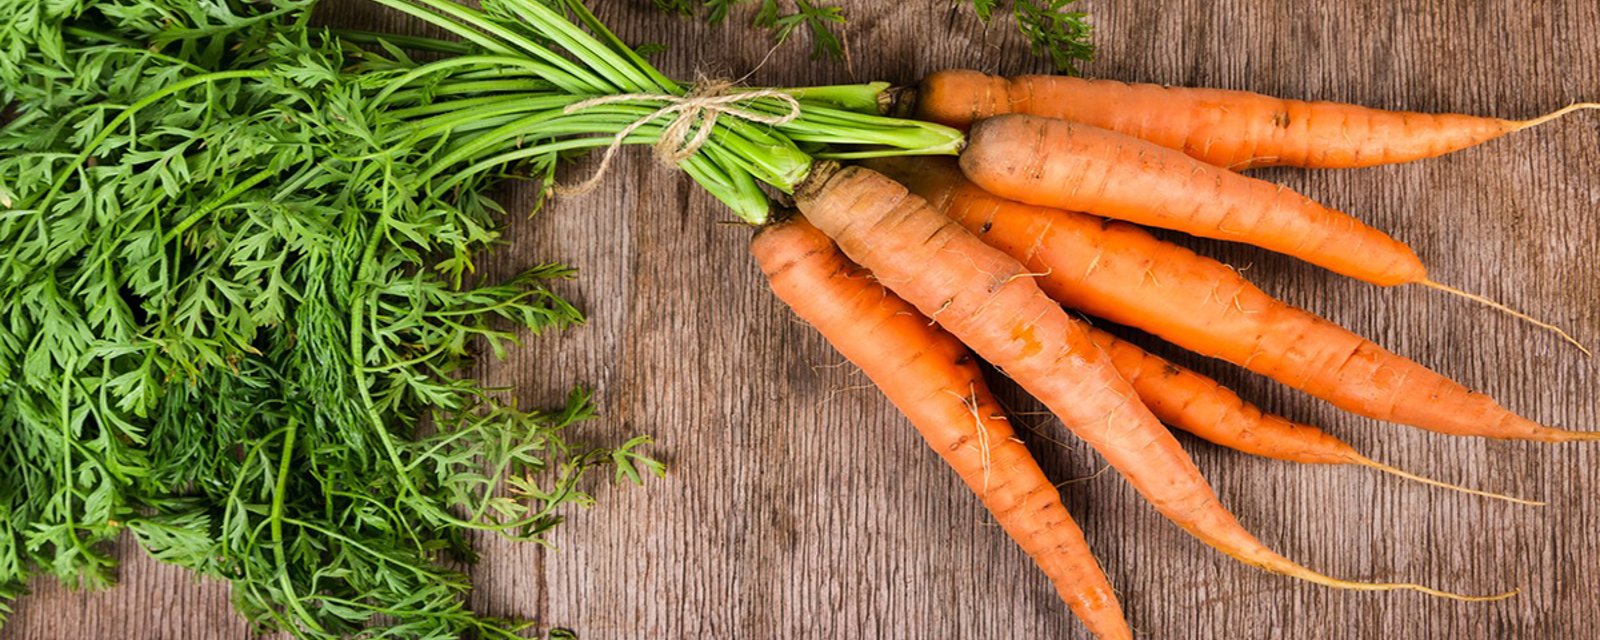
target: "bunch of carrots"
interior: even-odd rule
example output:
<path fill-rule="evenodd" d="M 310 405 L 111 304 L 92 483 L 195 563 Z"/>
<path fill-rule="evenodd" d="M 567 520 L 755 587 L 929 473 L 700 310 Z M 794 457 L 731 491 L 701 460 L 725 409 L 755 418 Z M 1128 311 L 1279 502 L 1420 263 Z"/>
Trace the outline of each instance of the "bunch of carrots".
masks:
<path fill-rule="evenodd" d="M 551 325 L 519 280 L 491 295 L 462 285 L 468 251 L 491 242 L 487 176 L 521 172 L 550 194 L 593 186 L 622 146 L 648 145 L 757 229 L 751 249 L 775 292 L 876 383 L 1044 571 L 1066 604 L 1101 638 L 1132 637 L 1117 598 L 1055 487 L 1014 433 L 982 377 L 980 358 L 1010 376 L 1109 461 L 1158 511 L 1199 539 L 1243 563 L 1331 587 L 1374 591 L 1403 589 L 1463 600 L 1492 600 L 1417 585 L 1358 582 L 1323 575 L 1275 552 L 1244 529 L 1163 423 L 1246 453 L 1307 464 L 1359 465 L 1441 486 L 1375 461 L 1325 431 L 1263 412 L 1226 388 L 1092 327 L 1074 311 L 1140 329 L 1190 350 L 1242 366 L 1358 414 L 1449 434 L 1553 442 L 1600 440 L 1600 434 L 1545 427 L 1327 320 L 1271 297 L 1230 267 L 1153 236 L 1136 224 L 1258 245 L 1382 287 L 1416 283 L 1516 311 L 1436 282 L 1410 247 L 1351 216 L 1238 170 L 1267 166 L 1352 167 L 1427 159 L 1599 105 L 1581 103 L 1529 121 L 1392 112 L 1239 93 L 1051 77 L 998 78 L 963 70 L 935 74 L 913 89 L 871 84 L 800 88 L 740 88 L 727 81 L 682 82 L 664 75 L 577 0 L 371 0 L 444 32 L 450 39 L 309 29 L 311 0 L 243 3 L 260 16 L 228 22 L 196 0 L 173 0 L 173 11 L 151 6 L 149 45 L 55 24 L 86 43 L 36 47 L 51 58 L 136 55 L 171 66 L 127 88 L 100 62 L 57 104 L 55 59 L 29 62 L 42 88 L 7 106 L 31 137 L 0 183 L 0 237 L 16 240 L 0 290 L 14 340 L 0 344 L 0 441 L 59 501 L 0 495 L 0 508 L 32 525 L 1 530 L 0 609 L 37 564 L 68 580 L 99 576 L 105 562 L 85 551 L 128 523 L 113 516 L 159 506 L 184 533 L 141 538 L 154 554 L 242 586 L 247 615 L 305 638 L 394 622 L 394 634 L 455 635 L 499 624 L 462 612 L 460 584 L 424 594 L 364 587 L 324 564 L 387 553 L 343 534 L 358 525 L 413 563 L 392 570 L 433 580 L 433 537 L 457 541 L 467 529 L 537 540 L 559 500 L 506 480 L 530 510 L 501 509 L 494 478 L 443 479 L 400 453 L 418 446 L 415 415 L 432 415 L 446 443 L 475 436 L 460 426 L 488 392 L 456 379 L 469 337 L 491 333 L 461 318 L 498 314 L 533 327 Z M 270 507 L 144 490 L 139 474 L 104 460 L 186 459 L 190 448 L 124 435 L 196 428 L 186 401 L 258 386 L 278 412 L 233 419 L 233 404 L 214 410 L 255 451 L 280 450 Z M 265 262 L 254 248 L 229 263 L 187 258 L 215 250 L 213 225 L 251 223 L 247 246 L 284 246 L 276 263 L 313 270 L 272 315 L 217 287 L 224 308 L 172 321 L 167 269 L 112 269 L 125 256 L 172 254 L 174 282 L 221 282 Z M 381 442 L 377 479 L 402 505 L 378 525 L 346 514 L 328 528 L 294 517 L 296 508 L 329 519 L 348 498 L 340 477 L 313 473 L 303 500 L 286 501 L 286 482 L 332 442 Z M 169 108 L 203 90 L 205 140 L 227 140 L 236 126 L 274 144 L 241 145 L 249 164 L 223 163 L 146 107 Z M 212 95 L 231 85 L 256 98 L 294 95 L 292 112 L 337 120 L 324 138 L 296 128 L 251 128 L 262 119 Z M 179 350 L 165 379 L 148 372 L 169 326 L 182 323 L 195 352 L 215 353 L 205 385 Z M 162 171 L 162 187 L 117 188 L 118 180 L 152 171 L 149 149 L 217 172 Z M 576 186 L 555 184 L 557 164 L 583 150 L 604 150 L 595 177 Z M 435 312 L 442 334 L 381 310 L 444 305 L 429 295 L 482 310 Z M 337 390 L 332 397 L 256 383 L 276 367 Z M 287 205 L 346 242 L 305 240 L 292 224 L 270 226 Z M 84 499 L 82 468 L 108 469 L 104 486 Z M 272 514 L 249 532 L 227 524 L 232 513 Z M 119 25 L 127 8 L 108 2 L 93 13 Z M 218 486 L 255 483 L 230 465 Z M 279 540 L 306 540 L 286 565 Z M 423 287 L 382 284 L 413 270 Z M 512 412 L 507 434 L 540 416 Z M 121 380 L 149 378 L 151 391 L 130 392 Z M 87 120 L 74 128 L 54 125 L 57 113 Z M 178 46 L 205 66 L 157 51 Z M 773 212 L 774 191 L 799 210 Z M 342 430 L 304 435 L 324 420 Z M 155 386 L 187 390 L 176 401 Z M 622 468 L 629 444 L 610 454 Z"/>
<path fill-rule="evenodd" d="M 1228 266 L 1151 235 L 1137 224 L 1261 246 L 1382 287 L 1417 283 L 1472 298 L 1569 337 L 1556 328 L 1434 281 L 1411 247 L 1355 218 L 1275 184 L 1237 173 L 1256 166 L 1361 167 L 1435 157 L 1598 105 L 1580 104 L 1528 121 L 1384 111 L 1343 104 L 1286 100 L 1249 93 L 1040 76 L 1009 79 L 951 70 L 886 94 L 895 112 L 969 131 L 958 161 L 926 157 L 873 158 L 853 167 L 819 163 L 795 194 L 799 214 L 759 229 L 750 248 L 777 295 L 877 384 L 1049 577 L 1058 593 L 1091 631 L 1103 638 L 1132 637 L 1113 590 L 1053 485 L 1017 438 L 983 379 L 974 353 L 1017 382 L 1109 461 L 1161 513 L 1199 539 L 1243 563 L 1327 586 L 1360 590 L 1412 590 L 1459 600 L 1494 600 L 1515 594 L 1468 596 L 1417 585 L 1356 582 L 1319 574 L 1271 550 L 1237 522 L 1163 423 L 1245 453 L 1307 464 L 1354 464 L 1446 487 L 1373 461 L 1326 431 L 1264 412 L 1215 382 L 1092 327 L 1068 309 L 1145 331 L 1192 351 L 1232 362 L 1357 414 L 1448 434 L 1555 442 L 1598 440 L 1600 435 L 1537 425 L 1457 383 L 1323 318 L 1275 299 Z M 1467 489 L 1471 493 L 1526 503 L 1533 502 Z"/>

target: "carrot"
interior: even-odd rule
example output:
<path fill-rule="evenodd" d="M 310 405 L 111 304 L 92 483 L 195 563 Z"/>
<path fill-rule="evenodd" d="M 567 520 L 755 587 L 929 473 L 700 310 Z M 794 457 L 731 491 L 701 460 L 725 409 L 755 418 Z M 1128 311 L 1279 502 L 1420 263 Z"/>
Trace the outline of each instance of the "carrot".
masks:
<path fill-rule="evenodd" d="M 1046 573 L 1058 593 L 1085 625 L 1100 638 L 1125 639 L 1133 637 L 1115 594 L 1080 530 L 1062 503 L 1060 495 L 1011 428 L 983 380 L 978 364 L 963 345 L 872 279 L 870 273 L 848 261 L 825 235 L 800 217 L 760 229 L 750 247 L 775 293 L 844 355 L 864 371 L 915 426 L 932 449 L 950 465 L 982 501 L 1002 527 Z"/>
<path fill-rule="evenodd" d="M 1290 100 L 1242 91 L 1180 87 L 1056 76 L 1022 76 L 1010 79 L 966 70 L 951 70 L 930 74 L 915 90 L 899 94 L 908 104 L 900 108 L 920 118 L 963 129 L 980 119 L 1012 112 L 1068 120 L 1123 133 L 1180 151 L 1209 164 L 1232 169 L 1278 166 L 1321 168 L 1354 168 L 1407 162 L 1444 155 L 1561 118 L 1575 111 L 1600 108 L 1600 103 L 1579 103 L 1527 121 L 1456 114 L 1436 114 L 1382 110 L 1335 102 Z"/>
<path fill-rule="evenodd" d="M 1327 586 L 1364 590 L 1412 589 L 1448 598 L 1477 599 L 1410 584 L 1371 584 L 1334 579 L 1293 562 L 1262 544 L 1226 509 L 1180 445 L 1141 402 L 1089 336 L 1085 324 L 1074 319 L 1044 293 L 1020 263 L 983 242 L 884 175 L 857 166 L 840 169 L 823 162 L 796 191 L 796 202 L 809 220 L 835 240 L 848 257 L 871 270 L 882 283 L 1007 374 L 1047 406 L 1077 436 L 1090 444 L 1166 517 L 1206 543 L 1247 564 Z"/>
<path fill-rule="evenodd" d="M 1080 213 L 1022 204 L 993 195 L 970 183 L 948 159 L 917 158 L 872 160 L 870 166 L 899 180 L 958 223 L 1026 265 L 1046 292 L 1062 304 L 1116 323 L 1135 327 L 1202 355 L 1219 358 L 1289 385 L 1357 414 L 1449 434 L 1554 442 L 1600 439 L 1600 433 L 1550 429 L 1509 412 L 1484 395 L 1475 393 L 1439 374 L 1391 352 L 1327 320 L 1273 298 L 1226 265 L 1155 237 L 1141 228 Z"/>
<path fill-rule="evenodd" d="M 1546 503 L 1471 489 L 1416 475 L 1376 461 L 1358 452 L 1353 446 L 1314 426 L 1296 422 L 1263 411 L 1209 377 L 1172 363 L 1101 330 L 1090 328 L 1090 337 L 1108 356 L 1118 371 L 1157 418 L 1170 425 L 1213 443 L 1252 455 L 1304 464 L 1357 465 L 1432 486 L 1525 505 L 1542 506 Z"/>
<path fill-rule="evenodd" d="M 1382 286 L 1420 284 L 1479 302 L 1555 333 L 1588 353 L 1586 348 L 1561 329 L 1479 296 L 1436 282 L 1410 247 L 1340 211 L 1327 207 L 1282 186 L 1219 168 L 1142 140 L 1091 126 L 1036 116 L 1006 115 L 981 121 L 972 128 L 969 144 L 959 162 L 968 179 L 995 195 L 1032 204 L 1080 211 L 1150 226 L 1172 229 L 1198 236 L 1247 243 L 1303 260 L 1341 274 Z"/>
<path fill-rule="evenodd" d="M 1198 236 L 1247 243 L 1301 259 L 1336 272 L 1385 287 L 1428 280 L 1426 268 L 1410 247 L 1346 214 L 1321 205 L 1279 185 L 1233 173 L 1135 138 L 1090 126 L 1046 118 L 1010 115 L 981 121 L 972 128 L 969 145 L 961 157 L 961 167 L 970 180 L 993 194 L 1032 204 L 1077 210 L 1145 225 L 1172 229 Z"/>

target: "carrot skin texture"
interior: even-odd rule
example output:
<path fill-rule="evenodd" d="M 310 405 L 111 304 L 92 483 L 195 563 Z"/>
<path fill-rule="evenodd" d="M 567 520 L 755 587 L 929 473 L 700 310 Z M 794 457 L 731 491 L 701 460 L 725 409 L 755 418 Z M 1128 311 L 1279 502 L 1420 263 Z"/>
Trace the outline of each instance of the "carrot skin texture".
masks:
<path fill-rule="evenodd" d="M 953 161 L 933 158 L 874 159 L 868 165 L 896 179 L 983 240 L 1023 263 L 1052 298 L 1090 315 L 1146 331 L 1196 353 L 1225 360 L 1315 396 L 1351 413 L 1454 435 L 1553 442 L 1593 439 L 1595 434 L 1549 428 L 1517 416 L 1493 401 L 1331 322 L 1272 297 L 1229 266 L 1158 238 L 1136 226 L 1075 212 L 1024 204 L 992 195 L 965 179 Z"/>
<path fill-rule="evenodd" d="M 1375 109 L 1342 103 L 1282 99 L 1251 92 L 1053 76 L 998 77 L 967 70 L 949 70 L 927 76 L 918 88 L 913 113 L 920 118 L 963 129 L 980 119 L 1012 112 L 1068 120 L 1123 133 L 1184 153 L 1212 165 L 1239 170 L 1260 167 L 1355 168 L 1408 162 L 1435 157 L 1486 142 L 1523 128 L 1521 122 L 1459 114 L 1435 114 Z"/>
<path fill-rule="evenodd" d="M 1091 328 L 1091 339 L 1107 353 L 1118 370 L 1157 417 L 1169 425 L 1216 444 L 1249 454 L 1301 464 L 1358 465 L 1426 485 L 1529 506 L 1542 506 L 1546 503 L 1461 486 L 1414 474 L 1370 459 L 1340 439 L 1314 426 L 1296 422 L 1263 411 L 1209 377 L 1174 364 L 1101 330 Z"/>
<path fill-rule="evenodd" d="M 1267 413 L 1209 377 L 1179 366 L 1101 330 L 1090 328 L 1090 338 L 1101 348 L 1155 416 L 1163 422 L 1215 444 L 1253 455 L 1302 464 L 1359 464 L 1364 458 L 1353 447 L 1319 428 Z"/>
<path fill-rule="evenodd" d="M 1356 588 L 1395 588 L 1388 585 L 1362 585 L 1338 581 L 1312 571 L 1272 551 L 1248 532 L 1224 506 L 1170 432 L 1152 415 L 1088 336 L 1086 324 L 1072 318 L 1041 290 L 1021 264 L 983 242 L 884 175 L 858 167 L 848 167 L 833 173 L 822 171 L 796 192 L 797 203 L 809 220 L 835 240 L 846 255 L 874 272 L 883 284 L 931 318 L 1046 404 L 1074 434 L 1090 444 L 1165 516 L 1207 544 L 1247 564 L 1323 584 Z"/>
<path fill-rule="evenodd" d="M 1044 571 L 1064 601 L 1094 634 L 1108 640 L 1133 638 L 1119 601 L 1079 528 L 1062 503 L 1058 491 L 1014 433 L 983 380 L 977 362 L 963 345 L 875 281 L 869 272 L 852 263 L 817 229 L 799 217 L 760 229 L 750 248 L 776 294 L 834 345 L 841 354 L 862 369 L 915 426 L 931 448 L 955 470 L 1011 536 Z"/>
<path fill-rule="evenodd" d="M 1347 214 L 1331 209 L 1284 187 L 1219 168 L 1136 138 L 1086 125 L 1033 116 L 1007 115 L 981 121 L 971 129 L 969 144 L 959 160 L 969 180 L 995 195 L 1037 205 L 1080 211 L 1149 226 L 1167 228 L 1198 236 L 1245 243 L 1282 253 L 1350 277 L 1385 287 L 1427 281 L 1427 270 L 1410 247 Z"/>

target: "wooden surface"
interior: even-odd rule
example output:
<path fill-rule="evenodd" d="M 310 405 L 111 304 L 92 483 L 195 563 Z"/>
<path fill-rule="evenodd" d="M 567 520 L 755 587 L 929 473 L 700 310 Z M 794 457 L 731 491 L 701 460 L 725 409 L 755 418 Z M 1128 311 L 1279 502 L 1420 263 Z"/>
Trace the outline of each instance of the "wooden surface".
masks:
<path fill-rule="evenodd" d="M 1079 638 L 1085 635 L 1039 574 L 879 394 L 771 296 L 745 252 L 749 232 L 688 180 L 657 167 L 636 150 L 599 192 L 560 203 L 543 216 L 513 221 L 511 247 L 490 260 L 503 273 L 537 260 L 564 259 L 582 270 L 571 291 L 593 317 L 587 327 L 538 340 L 483 373 L 533 401 L 550 401 L 578 382 L 597 386 L 606 418 L 588 427 L 607 434 L 654 432 L 672 475 L 645 488 L 596 486 L 600 507 L 577 515 L 554 536 L 560 551 L 486 541 L 475 607 L 570 626 L 588 638 Z M 1451 481 L 1549 500 L 1549 508 L 1531 509 L 1428 489 L 1356 469 L 1303 467 L 1248 458 L 1185 438 L 1199 464 L 1246 525 L 1286 555 L 1341 577 L 1415 581 L 1479 593 L 1522 587 L 1521 597 L 1494 604 L 1459 604 L 1410 595 L 1336 592 L 1245 568 L 1202 546 L 1160 518 L 1112 472 L 1066 486 L 1065 494 L 1143 638 L 1594 638 L 1600 582 L 1600 447 L 1499 443 L 1432 436 L 1347 415 L 1230 367 L 1156 349 L 1220 378 L 1270 409 L 1326 426 L 1379 459 Z M 1099 27 L 1100 60 L 1087 69 L 1102 77 L 1242 89 L 1395 108 L 1527 116 L 1600 93 L 1600 2 L 1485 0 L 1290 3 L 1247 1 L 1083 1 Z M 1443 159 L 1413 165 L 1344 172 L 1267 171 L 1259 174 L 1358 215 L 1414 245 L 1439 279 L 1504 300 L 1565 326 L 1591 345 L 1600 341 L 1600 117 L 1587 114 Z M 1598 427 L 1596 365 L 1550 335 L 1425 289 L 1378 290 L 1258 251 L 1180 237 L 1182 242 L 1243 268 L 1267 289 L 1482 390 L 1535 419 L 1562 426 Z M 1009 73 L 1040 70 L 1006 22 L 985 32 L 946 0 L 850 1 L 852 65 L 806 61 L 803 41 L 780 48 L 749 82 L 779 85 L 877 79 L 906 82 L 949 65 Z M 83 596 L 41 582 L 0 638 L 244 638 L 250 633 L 229 608 L 225 590 L 127 552 L 121 588 Z M 626 38 L 674 45 L 660 60 L 669 72 L 743 75 L 761 62 L 768 43 L 741 25 L 709 27 L 602 0 L 596 7 Z M 1102 464 L 1090 450 L 1023 432 L 1048 473 L 1060 481 L 1097 474 Z M 994 381 L 1019 420 L 1058 440 L 1070 439 L 1008 382 Z M 361 7 L 338 21 L 383 20 Z M 530 194 L 514 187 L 505 194 L 515 210 Z"/>

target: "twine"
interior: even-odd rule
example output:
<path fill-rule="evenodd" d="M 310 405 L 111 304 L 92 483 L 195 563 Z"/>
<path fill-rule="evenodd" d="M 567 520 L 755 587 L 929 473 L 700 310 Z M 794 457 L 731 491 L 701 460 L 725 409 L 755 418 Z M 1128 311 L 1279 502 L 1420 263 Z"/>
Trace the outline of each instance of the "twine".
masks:
<path fill-rule="evenodd" d="M 664 117 L 677 115 L 663 130 L 654 148 L 657 160 L 669 166 L 675 166 L 691 157 L 708 142 L 719 118 L 724 115 L 755 123 L 776 126 L 788 124 L 802 115 L 801 104 L 792 95 L 771 89 L 734 93 L 726 93 L 734 86 L 730 80 L 714 80 L 698 84 L 686 95 L 636 93 L 602 96 L 574 103 L 564 108 L 564 113 L 571 114 L 594 107 L 623 102 L 641 101 L 664 102 L 665 106 L 640 118 L 618 132 L 606 149 L 596 170 L 589 178 L 576 185 L 558 186 L 558 193 L 569 195 L 581 194 L 593 190 L 607 172 L 615 156 L 628 137 L 644 126 Z M 762 98 L 774 98 L 788 106 L 788 114 L 770 115 L 754 111 L 739 105 Z"/>

